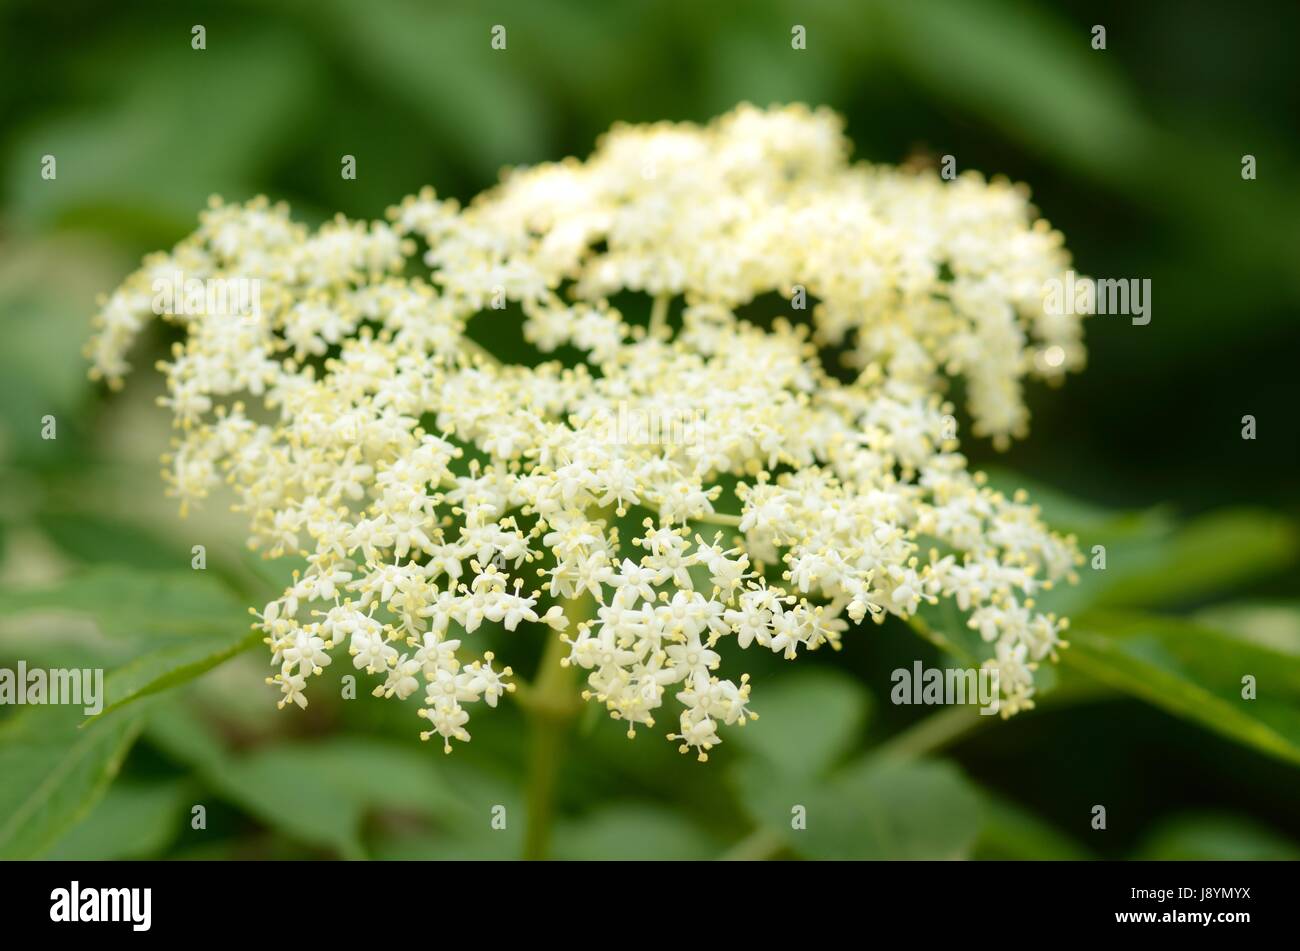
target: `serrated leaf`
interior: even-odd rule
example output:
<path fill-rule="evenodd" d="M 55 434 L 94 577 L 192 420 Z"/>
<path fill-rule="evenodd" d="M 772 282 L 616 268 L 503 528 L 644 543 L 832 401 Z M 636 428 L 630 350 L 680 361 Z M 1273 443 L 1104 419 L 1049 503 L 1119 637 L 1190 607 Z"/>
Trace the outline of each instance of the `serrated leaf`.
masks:
<path fill-rule="evenodd" d="M 183 780 L 169 780 L 164 782 L 144 783 L 117 782 L 113 785 L 95 807 L 44 855 L 45 859 L 84 861 L 135 859 L 154 857 L 166 849 L 176 837 L 182 827 L 188 784 Z"/>
<path fill-rule="evenodd" d="M 83 721 L 82 707 L 55 705 L 26 708 L 0 724 L 0 852 L 1 859 L 38 857 L 91 810 L 112 781 L 139 733 L 143 720 L 138 716 L 123 717 L 85 730 L 78 728 Z"/>
<path fill-rule="evenodd" d="M 114 670 L 114 676 L 106 686 L 105 706 L 98 716 L 105 716 L 134 701 L 184 684 L 243 652 L 260 644 L 264 638 L 260 631 L 194 637 L 147 653 Z"/>

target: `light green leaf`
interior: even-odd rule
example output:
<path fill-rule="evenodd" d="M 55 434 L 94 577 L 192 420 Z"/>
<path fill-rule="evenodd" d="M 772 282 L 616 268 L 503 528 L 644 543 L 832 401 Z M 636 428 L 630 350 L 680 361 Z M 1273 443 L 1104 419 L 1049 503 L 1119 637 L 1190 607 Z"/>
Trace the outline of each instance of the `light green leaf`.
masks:
<path fill-rule="evenodd" d="M 213 48 L 196 54 L 187 42 L 133 45 L 119 50 L 101 48 L 96 102 L 77 111 L 65 110 L 47 114 L 17 137 L 12 147 L 18 156 L 58 155 L 58 188 L 12 188 L 14 213 L 24 221 L 44 224 L 82 220 L 154 236 L 175 235 L 193 226 L 195 215 L 212 192 L 247 198 L 269 159 L 294 144 L 290 128 L 310 101 L 314 65 L 300 36 L 274 29 L 238 30 L 213 37 Z M 130 70 L 110 70 L 106 59 L 128 53 L 133 58 Z M 186 143 L 186 162 L 174 162 L 174 148 L 180 142 Z M 17 186 L 20 162 L 12 162 L 10 186 Z"/>
<path fill-rule="evenodd" d="M 1295 529 L 1284 517 L 1262 510 L 1232 509 L 1214 512 L 1190 521 L 1177 531 L 1143 545 L 1124 547 L 1109 555 L 1107 572 L 1108 580 L 1099 593 L 1095 604 L 1105 607 L 1133 607 L 1171 604 L 1186 600 L 1200 600 L 1283 567 L 1294 559 L 1297 551 Z"/>
<path fill-rule="evenodd" d="M 1177 619 L 1137 615 L 1093 615 L 1087 625 L 1069 631 L 1070 647 L 1061 653 L 1063 663 L 1095 679 L 1269 754 L 1300 764 L 1300 658 L 1264 648 L 1221 631 Z M 1243 677 L 1255 677 L 1256 699 L 1243 699 Z"/>
<path fill-rule="evenodd" d="M 83 730 L 78 728 L 83 720 L 82 707 L 54 705 L 27 708 L 0 723 L 0 851 L 0 859 L 37 857 L 90 811 L 116 775 L 141 728 L 140 716 L 123 717 Z"/>
<path fill-rule="evenodd" d="M 758 759 L 739 764 L 735 774 L 739 794 L 751 816 L 762 827 L 780 838 L 793 852 L 811 859 L 949 859 L 966 857 L 980 829 L 982 805 L 979 794 L 952 764 L 885 757 L 865 757 L 824 779 L 786 776 Z M 799 808 L 806 812 L 805 829 L 791 828 Z"/>
<path fill-rule="evenodd" d="M 169 541 L 131 522 L 97 512 L 71 512 L 61 506 L 38 513 L 37 521 L 49 539 L 61 550 L 84 563 L 126 565 L 152 573 L 176 572 L 178 566 L 188 564 L 191 549 L 177 541 Z"/>
<path fill-rule="evenodd" d="M 264 638 L 261 632 L 233 631 L 213 636 L 199 636 L 165 646 L 139 657 L 116 669 L 106 688 L 105 707 L 98 716 L 104 716 L 130 703 L 188 682 L 237 655 L 260 644 Z"/>
<path fill-rule="evenodd" d="M 357 859 L 366 857 L 360 839 L 360 828 L 363 812 L 362 805 L 346 792 L 321 780 L 320 776 L 311 771 L 303 771 L 293 758 L 268 752 L 259 752 L 247 757 L 229 760 L 219 774 L 205 776 L 223 797 L 245 809 L 261 821 L 299 841 L 332 849 L 345 858 Z"/>
<path fill-rule="evenodd" d="M 1080 568 L 1078 585 L 1062 585 L 1038 598 L 1044 609 L 1074 616 L 1092 608 L 1146 608 L 1204 599 L 1280 569 L 1294 561 L 1300 548 L 1295 527 L 1287 518 L 1264 509 L 1234 508 L 1214 511 L 1179 524 L 1162 508 L 1139 511 L 1109 510 L 1069 496 L 1004 469 L 989 470 L 989 484 L 1007 493 L 1025 487 L 1046 523 L 1056 531 L 1075 534 L 1087 561 Z M 1092 568 L 1093 546 L 1105 547 L 1105 569 Z"/>
<path fill-rule="evenodd" d="M 151 858 L 159 855 L 174 841 L 183 824 L 188 784 L 181 779 L 146 784 L 123 782 L 115 783 L 94 808 L 44 855 L 45 859 L 87 861 Z"/>
<path fill-rule="evenodd" d="M 512 66 L 509 56 L 480 55 L 468 51 L 488 48 L 490 23 L 468 11 L 436 10 L 410 0 L 361 7 L 340 1 L 321 5 L 321 23 L 340 38 L 340 50 L 363 66 L 364 76 L 382 93 L 404 103 L 414 121 L 422 122 L 471 167 L 489 169 L 541 159 L 547 102 L 530 79 Z M 507 42 L 516 42 L 508 32 Z"/>
<path fill-rule="evenodd" d="M 779 770 L 794 775 L 815 775 L 823 772 L 851 748 L 862 732 L 868 708 L 868 695 L 852 677 L 832 669 L 810 669 L 791 672 L 756 689 L 754 707 L 760 716 L 732 734 L 739 745 L 764 757 Z"/>
<path fill-rule="evenodd" d="M 235 632 L 241 638 L 249 628 L 247 609 L 236 597 L 213 578 L 201 572 L 156 573 L 115 565 L 102 565 L 91 567 L 54 585 L 33 589 L 0 589 L 0 614 L 8 616 L 37 611 L 91 615 L 107 636 L 147 642 L 203 634 Z"/>
<path fill-rule="evenodd" d="M 718 843 L 707 833 L 679 813 L 664 807 L 647 803 L 625 803 L 602 807 L 581 819 L 562 822 L 555 837 L 553 849 L 556 860 L 635 860 L 654 861 L 707 859 L 718 852 Z"/>
<path fill-rule="evenodd" d="M 1300 604 L 1293 602 L 1233 602 L 1211 606 L 1196 613 L 1193 619 L 1199 624 L 1223 631 L 1230 631 L 1237 639 L 1295 657 L 1300 657 Z"/>
<path fill-rule="evenodd" d="M 134 700 L 183 684 L 261 641 L 259 633 L 250 631 L 246 607 L 215 579 L 200 572 L 157 573 L 115 565 L 99 565 L 43 589 L 0 589 L 0 612 L 13 615 L 35 612 L 90 614 L 106 636 L 146 648 L 146 652 L 113 671 L 105 686 L 105 705 L 101 716 Z"/>

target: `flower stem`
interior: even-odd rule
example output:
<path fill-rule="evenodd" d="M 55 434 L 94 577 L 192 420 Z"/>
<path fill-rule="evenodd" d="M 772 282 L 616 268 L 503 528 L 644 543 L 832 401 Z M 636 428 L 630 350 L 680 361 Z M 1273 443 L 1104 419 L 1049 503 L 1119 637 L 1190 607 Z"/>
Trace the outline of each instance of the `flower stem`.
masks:
<path fill-rule="evenodd" d="M 666 294 L 660 294 L 654 298 L 649 321 L 649 332 L 651 336 L 667 336 L 667 314 L 670 297 Z"/>
<path fill-rule="evenodd" d="M 555 799 L 563 754 L 569 729 L 581 706 L 577 691 L 578 667 L 561 665 L 567 647 L 557 632 L 547 631 L 547 641 L 537 673 L 526 693 L 525 709 L 530 723 L 530 743 L 526 795 L 526 820 L 523 857 L 528 860 L 543 860 L 548 855 L 555 808 Z M 590 616 L 590 596 L 566 602 L 566 613 L 573 625 Z"/>
<path fill-rule="evenodd" d="M 877 748 L 876 754 L 910 758 L 928 755 L 950 744 L 983 724 L 987 718 L 981 715 L 975 707 L 970 705 L 958 705 L 926 717 L 896 735 Z"/>
<path fill-rule="evenodd" d="M 478 356 L 486 366 L 501 367 L 501 361 L 489 350 L 472 339 L 466 334 L 462 333 L 458 343 L 462 351 L 471 358 Z"/>
<path fill-rule="evenodd" d="M 786 847 L 783 839 L 774 832 L 761 826 L 719 857 L 719 861 L 761 861 L 770 859 L 782 852 Z"/>
<path fill-rule="evenodd" d="M 690 522 L 730 527 L 738 527 L 741 523 L 741 516 L 724 513 L 713 512 L 709 514 L 697 516 L 690 518 Z"/>

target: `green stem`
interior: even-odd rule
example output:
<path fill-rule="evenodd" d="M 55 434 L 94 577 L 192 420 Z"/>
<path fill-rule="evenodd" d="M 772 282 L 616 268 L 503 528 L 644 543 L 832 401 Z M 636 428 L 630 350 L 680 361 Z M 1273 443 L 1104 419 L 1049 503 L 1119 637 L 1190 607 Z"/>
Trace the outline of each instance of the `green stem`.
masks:
<path fill-rule="evenodd" d="M 773 858 L 785 848 L 785 842 L 780 836 L 764 827 L 760 827 L 751 833 L 719 858 L 720 861 L 761 861 Z"/>
<path fill-rule="evenodd" d="M 689 520 L 693 523 L 698 523 L 729 527 L 734 527 L 738 528 L 741 522 L 741 516 L 715 512 L 710 514 L 693 517 Z"/>
<path fill-rule="evenodd" d="M 654 337 L 666 336 L 667 324 L 667 314 L 670 297 L 666 293 L 654 297 L 649 322 L 649 334 Z"/>
<path fill-rule="evenodd" d="M 980 714 L 977 708 L 971 705 L 959 705 L 926 717 L 893 737 L 877 748 L 876 754 L 910 758 L 928 755 L 948 745 L 983 724 L 989 717 Z"/>
<path fill-rule="evenodd" d="M 569 729 L 581 706 L 577 689 L 578 667 L 559 663 L 568 649 L 558 633 L 548 631 L 546 644 L 536 677 L 521 699 L 530 722 L 530 744 L 526 796 L 526 821 L 523 855 L 526 860 L 542 860 L 548 856 L 560 768 Z M 565 606 L 571 624 L 570 635 L 575 634 L 571 627 L 590 616 L 589 597 L 568 601 Z"/>
<path fill-rule="evenodd" d="M 500 367 L 502 362 L 490 351 L 472 339 L 466 334 L 462 333 L 459 343 L 460 348 L 469 356 L 479 356 L 486 365 Z"/>
<path fill-rule="evenodd" d="M 944 634 L 935 630 L 922 618 L 917 614 L 903 619 L 916 634 L 936 647 L 969 664 L 976 665 L 977 661 L 969 651 L 959 646 Z"/>

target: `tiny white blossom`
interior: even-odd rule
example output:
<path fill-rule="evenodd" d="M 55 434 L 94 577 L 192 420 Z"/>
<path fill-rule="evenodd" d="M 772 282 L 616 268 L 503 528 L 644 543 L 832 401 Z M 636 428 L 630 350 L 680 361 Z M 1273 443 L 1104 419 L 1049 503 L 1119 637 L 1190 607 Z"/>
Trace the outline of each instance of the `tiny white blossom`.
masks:
<path fill-rule="evenodd" d="M 1056 656 L 1069 622 L 1036 609 L 1034 597 L 1081 563 L 1074 540 L 1053 534 L 1021 493 L 1007 498 L 970 470 L 948 425 L 947 376 L 962 376 L 975 434 L 1002 444 L 1026 432 L 1025 377 L 1059 378 L 1084 362 L 1080 319 L 1045 313 L 1039 289 L 1070 267 L 1061 236 L 1036 215 L 1022 187 L 968 173 L 957 180 L 850 162 L 840 119 L 826 110 L 741 108 L 707 125 L 617 126 L 588 159 L 517 170 L 465 209 L 424 189 L 372 225 L 339 218 L 314 230 L 292 221 L 285 205 L 210 203 L 195 232 L 167 254 L 154 254 L 102 304 L 88 349 L 94 375 L 120 385 L 132 343 L 151 318 L 155 281 L 253 279 L 262 288 L 258 320 L 223 314 L 164 313 L 185 337 L 160 364 L 178 437 L 164 460 L 167 490 L 187 511 L 229 484 L 253 545 L 269 557 L 302 556 L 308 564 L 260 614 L 282 706 L 306 707 L 305 689 L 340 649 L 378 682 L 374 695 L 406 699 L 424 686 L 424 739 L 467 742 L 471 704 L 493 706 L 514 687 L 511 669 L 468 654 L 482 628 L 557 639 L 586 680 L 583 694 L 635 731 L 669 701 L 679 705 L 673 740 L 702 759 L 752 713 L 749 679 L 724 676 L 722 641 L 790 658 L 841 642 L 853 623 L 905 617 L 946 599 L 967 616 L 999 677 L 1004 716 L 1032 705 L 1035 665 Z M 500 295 L 524 312 L 523 337 L 542 352 L 576 347 L 580 364 L 502 365 L 464 332 L 471 317 L 487 325 Z M 796 287 L 816 304 L 759 329 L 736 311 L 764 293 L 794 298 Z M 829 372 L 818 353 L 829 345 L 847 353 L 847 376 Z M 417 254 L 431 270 L 426 278 L 404 276 Z M 645 305 L 626 315 L 610 303 L 615 295 Z M 1033 357 L 1049 347 L 1064 358 L 1049 365 Z"/>

